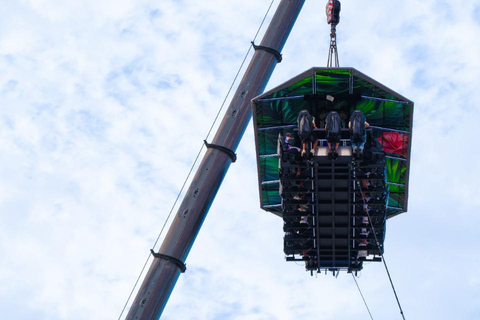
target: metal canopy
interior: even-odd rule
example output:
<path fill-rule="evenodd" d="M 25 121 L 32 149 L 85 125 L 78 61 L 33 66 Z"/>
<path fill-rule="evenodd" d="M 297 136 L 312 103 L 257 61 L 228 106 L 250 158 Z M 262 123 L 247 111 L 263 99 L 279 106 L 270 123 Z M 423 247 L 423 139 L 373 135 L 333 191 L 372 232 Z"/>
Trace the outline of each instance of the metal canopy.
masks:
<path fill-rule="evenodd" d="M 372 129 L 374 137 L 380 141 L 387 155 L 386 163 L 387 179 L 390 195 L 386 214 L 389 218 L 407 211 L 409 174 L 413 111 L 415 103 L 353 68 L 320 68 L 314 67 L 302 73 L 273 89 L 253 99 L 252 103 L 254 123 L 261 208 L 280 216 L 282 215 L 281 200 L 279 192 L 279 182 L 277 146 L 277 139 L 279 134 L 293 133 L 300 110 L 307 109 L 316 118 L 317 126 L 321 127 L 326 114 L 332 110 L 339 111 L 347 125 L 351 113 L 357 109 L 364 113 Z M 326 95 L 335 97 L 333 105 L 327 103 Z"/>

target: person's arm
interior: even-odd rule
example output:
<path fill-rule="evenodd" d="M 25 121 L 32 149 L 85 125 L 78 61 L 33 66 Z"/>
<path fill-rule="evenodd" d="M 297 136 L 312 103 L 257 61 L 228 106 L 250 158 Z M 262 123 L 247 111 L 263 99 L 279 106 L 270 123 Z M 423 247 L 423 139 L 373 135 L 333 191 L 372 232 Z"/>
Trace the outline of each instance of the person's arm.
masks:
<path fill-rule="evenodd" d="M 348 127 L 350 130 L 351 126 L 351 121 L 349 121 L 348 123 Z"/>
<path fill-rule="evenodd" d="M 370 126 L 368 122 L 365 121 L 365 127 L 368 128 Z"/>

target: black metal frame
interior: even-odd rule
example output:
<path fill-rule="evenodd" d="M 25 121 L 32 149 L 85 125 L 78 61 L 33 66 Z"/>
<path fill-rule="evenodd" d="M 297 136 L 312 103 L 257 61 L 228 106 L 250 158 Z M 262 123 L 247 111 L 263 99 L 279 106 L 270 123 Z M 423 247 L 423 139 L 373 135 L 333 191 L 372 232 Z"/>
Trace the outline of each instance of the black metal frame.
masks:
<path fill-rule="evenodd" d="M 301 158 L 299 153 L 292 155 L 287 146 L 282 144 L 283 139 L 280 135 L 279 139 L 281 147 L 279 156 L 280 178 L 285 237 L 284 242 L 284 250 L 287 261 L 305 261 L 307 270 L 313 272 L 345 270 L 349 272 L 355 272 L 363 269 L 363 261 L 381 261 L 381 253 L 376 246 L 371 228 L 367 225 L 362 225 L 364 198 L 356 184 L 367 178 L 361 170 L 378 171 L 369 178 L 369 183 L 381 186 L 363 192 L 369 197 L 370 215 L 383 251 L 383 245 L 387 197 L 383 195 L 374 200 L 374 194 L 385 195 L 388 190 L 384 176 L 385 162 L 382 158 L 372 163 L 362 159 L 356 160 L 349 156 L 333 161 L 325 157 L 314 157 L 308 160 Z M 367 250 L 369 258 L 358 258 L 359 244 L 363 240 L 367 240 L 369 244 L 361 250 Z M 362 235 L 362 229 L 370 230 L 367 235 Z M 300 199 L 292 199 L 296 195 L 301 195 Z M 343 144 L 349 144 L 348 138 Z"/>

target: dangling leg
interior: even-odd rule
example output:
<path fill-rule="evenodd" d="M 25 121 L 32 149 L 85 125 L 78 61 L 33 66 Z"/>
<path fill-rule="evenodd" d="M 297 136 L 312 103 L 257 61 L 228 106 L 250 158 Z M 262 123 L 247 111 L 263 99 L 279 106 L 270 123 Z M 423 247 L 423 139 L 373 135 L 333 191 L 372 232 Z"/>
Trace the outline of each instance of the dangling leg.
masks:
<path fill-rule="evenodd" d="M 315 155 L 315 152 L 318 145 L 318 139 L 315 139 L 314 143 L 313 141 L 313 146 L 310 152 L 311 152 L 312 155 Z"/>
<path fill-rule="evenodd" d="M 352 152 L 352 156 L 354 160 L 356 157 L 356 143 L 352 141 L 351 144 Z"/>
<path fill-rule="evenodd" d="M 359 150 L 360 148 L 359 153 L 362 158 L 363 157 L 363 153 L 365 142 L 363 142 L 359 144 Z"/>
<path fill-rule="evenodd" d="M 335 142 L 335 150 L 333 152 L 333 157 L 335 161 L 337 159 L 339 154 L 338 153 L 340 143 L 337 139 L 337 142 Z"/>

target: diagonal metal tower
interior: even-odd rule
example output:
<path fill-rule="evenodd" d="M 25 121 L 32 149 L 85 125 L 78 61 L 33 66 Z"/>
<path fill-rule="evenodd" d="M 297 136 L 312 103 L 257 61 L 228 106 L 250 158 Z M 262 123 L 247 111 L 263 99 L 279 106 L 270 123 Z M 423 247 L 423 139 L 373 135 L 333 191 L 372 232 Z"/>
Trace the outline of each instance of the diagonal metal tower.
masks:
<path fill-rule="evenodd" d="M 251 99 L 262 93 L 277 63 L 281 61 L 280 53 L 300 12 L 305 0 L 282 0 L 276 11 L 260 45 L 254 47 L 256 51 L 250 63 L 216 134 L 211 144 L 207 144 L 208 149 L 182 202 L 160 249 L 158 253 L 153 252 L 154 259 L 131 307 L 126 319 L 131 320 L 146 320 L 159 319 L 178 278 L 181 272 L 185 271 L 184 263 L 226 173 L 231 163 L 235 161 L 235 151 L 252 116 Z"/>

